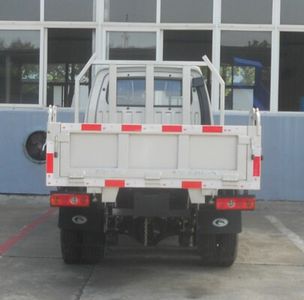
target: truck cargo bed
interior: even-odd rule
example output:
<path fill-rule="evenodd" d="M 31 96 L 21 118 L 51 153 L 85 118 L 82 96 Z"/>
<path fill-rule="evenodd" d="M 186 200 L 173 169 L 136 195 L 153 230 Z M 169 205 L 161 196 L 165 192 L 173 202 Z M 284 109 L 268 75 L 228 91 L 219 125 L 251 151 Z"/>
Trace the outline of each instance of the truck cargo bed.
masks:
<path fill-rule="evenodd" d="M 197 188 L 209 190 L 228 189 L 260 189 L 260 169 L 261 151 L 260 128 L 255 126 L 218 126 L 190 125 L 106 124 L 86 124 L 58 123 L 50 123 L 48 144 L 47 165 L 47 185 L 52 186 L 120 187 L 144 187 L 167 188 Z"/>

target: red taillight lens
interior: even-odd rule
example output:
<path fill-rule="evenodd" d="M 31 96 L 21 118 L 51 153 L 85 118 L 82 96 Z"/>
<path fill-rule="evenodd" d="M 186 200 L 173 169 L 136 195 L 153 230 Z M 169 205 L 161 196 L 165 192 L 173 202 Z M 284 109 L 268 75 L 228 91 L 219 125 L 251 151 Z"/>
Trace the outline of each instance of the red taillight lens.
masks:
<path fill-rule="evenodd" d="M 54 207 L 88 207 L 90 204 L 90 198 L 88 194 L 52 194 L 50 198 L 50 205 Z"/>
<path fill-rule="evenodd" d="M 230 197 L 228 198 L 217 198 L 216 201 L 216 209 L 219 210 L 254 210 L 256 206 L 256 199 L 253 197 Z"/>

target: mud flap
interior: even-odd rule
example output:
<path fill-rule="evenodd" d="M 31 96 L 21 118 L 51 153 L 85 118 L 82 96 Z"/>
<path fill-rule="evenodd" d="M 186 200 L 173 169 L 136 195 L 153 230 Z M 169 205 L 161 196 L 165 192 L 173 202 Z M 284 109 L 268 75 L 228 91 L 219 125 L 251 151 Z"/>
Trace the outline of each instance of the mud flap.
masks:
<path fill-rule="evenodd" d="M 240 233 L 242 228 L 241 219 L 241 212 L 239 211 L 198 211 L 197 232 L 199 234 L 221 234 Z"/>
<path fill-rule="evenodd" d="M 99 209 L 85 208 L 68 208 L 62 207 L 59 211 L 59 216 L 58 227 L 61 229 L 77 230 L 84 231 L 90 231 L 99 232 L 103 231 L 103 210 Z"/>

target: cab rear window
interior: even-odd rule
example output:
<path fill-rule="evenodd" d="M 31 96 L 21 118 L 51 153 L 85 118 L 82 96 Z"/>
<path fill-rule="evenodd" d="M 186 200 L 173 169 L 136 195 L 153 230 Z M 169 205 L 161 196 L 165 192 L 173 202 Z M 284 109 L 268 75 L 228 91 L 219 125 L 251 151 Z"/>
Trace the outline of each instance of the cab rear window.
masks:
<path fill-rule="evenodd" d="M 145 106 L 145 95 L 146 93 L 145 88 L 146 82 L 145 84 L 145 79 L 132 79 L 126 78 L 128 79 L 118 79 L 117 82 L 117 105 L 120 106 Z"/>
<path fill-rule="evenodd" d="M 144 78 L 125 78 L 117 80 L 117 106 L 140 107 L 145 107 L 146 91 L 146 82 Z M 159 107 L 182 107 L 182 80 L 176 79 L 165 79 L 159 78 L 154 80 L 154 106 Z"/>
<path fill-rule="evenodd" d="M 154 104 L 155 106 L 176 107 L 181 107 L 182 105 L 182 82 L 181 80 L 173 79 L 156 79 L 154 83 L 155 87 L 154 98 Z"/>

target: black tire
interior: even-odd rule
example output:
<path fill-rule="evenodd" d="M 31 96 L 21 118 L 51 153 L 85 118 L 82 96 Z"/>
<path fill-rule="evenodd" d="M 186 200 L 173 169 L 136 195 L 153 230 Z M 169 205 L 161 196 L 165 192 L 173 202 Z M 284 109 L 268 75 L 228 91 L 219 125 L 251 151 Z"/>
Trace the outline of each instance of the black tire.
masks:
<path fill-rule="evenodd" d="M 101 232 L 92 232 L 88 231 L 86 232 L 82 232 L 82 243 L 81 252 L 82 262 L 86 264 L 97 264 L 103 257 L 104 259 L 104 249 L 105 241 L 104 234 Z"/>
<path fill-rule="evenodd" d="M 236 258 L 237 254 L 238 234 L 202 234 L 197 237 L 197 247 L 202 260 L 203 265 L 212 266 L 230 267 L 234 262 Z"/>
<path fill-rule="evenodd" d="M 66 264 L 75 264 L 80 263 L 81 259 L 81 248 L 82 240 L 81 233 L 78 231 L 73 230 L 61 229 L 60 236 L 61 246 L 61 250 L 63 259 Z"/>

